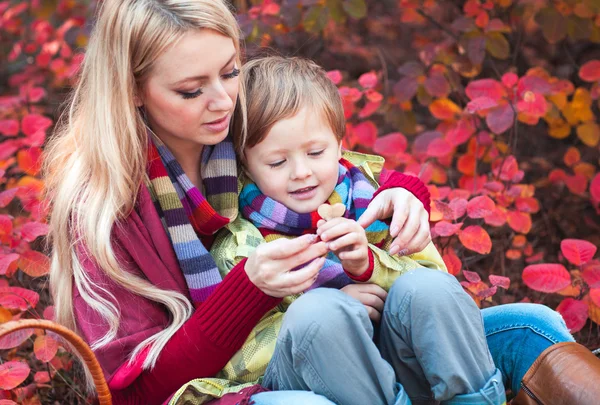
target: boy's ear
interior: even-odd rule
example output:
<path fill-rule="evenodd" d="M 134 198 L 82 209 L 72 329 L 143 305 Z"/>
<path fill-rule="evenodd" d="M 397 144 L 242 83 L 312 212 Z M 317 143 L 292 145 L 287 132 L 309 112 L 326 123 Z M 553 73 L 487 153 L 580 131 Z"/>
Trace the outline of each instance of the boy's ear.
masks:
<path fill-rule="evenodd" d="M 339 161 L 342 157 L 342 142 L 340 139 L 338 147 L 338 159 Z"/>
<path fill-rule="evenodd" d="M 241 169 L 242 169 L 244 175 L 253 182 L 255 182 L 255 181 L 250 173 L 247 169 L 245 164 L 242 163 L 241 165 Z"/>

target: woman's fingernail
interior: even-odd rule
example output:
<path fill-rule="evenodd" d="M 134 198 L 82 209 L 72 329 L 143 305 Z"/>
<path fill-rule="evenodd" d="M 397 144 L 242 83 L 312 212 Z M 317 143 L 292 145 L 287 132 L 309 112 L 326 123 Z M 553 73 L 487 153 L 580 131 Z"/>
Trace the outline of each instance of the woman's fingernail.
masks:
<path fill-rule="evenodd" d="M 408 249 L 403 249 L 398 252 L 399 257 L 400 256 L 408 255 L 409 251 Z"/>
<path fill-rule="evenodd" d="M 309 236 L 308 234 L 306 238 L 309 243 L 310 243 L 314 242 L 317 238 L 317 235 L 311 234 Z"/>
<path fill-rule="evenodd" d="M 326 233 L 324 233 L 320 235 L 321 239 L 325 241 L 327 238 L 327 237 Z"/>
<path fill-rule="evenodd" d="M 389 253 L 391 254 L 389 255 L 394 255 L 399 251 L 399 247 L 396 245 L 395 245 L 391 247 Z"/>

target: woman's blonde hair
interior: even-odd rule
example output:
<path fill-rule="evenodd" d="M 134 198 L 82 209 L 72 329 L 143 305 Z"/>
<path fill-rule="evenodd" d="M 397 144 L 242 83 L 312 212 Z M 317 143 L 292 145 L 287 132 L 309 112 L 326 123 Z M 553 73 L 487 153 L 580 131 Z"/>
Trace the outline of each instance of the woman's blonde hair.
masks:
<path fill-rule="evenodd" d="M 235 151 L 244 163 L 245 159 L 244 150 L 260 143 L 266 136 L 270 130 L 278 121 L 294 116 L 304 107 L 311 108 L 316 114 L 321 114 L 339 141 L 345 136 L 345 119 L 342 101 L 337 88 L 327 75 L 326 71 L 311 60 L 297 57 L 267 56 L 248 61 L 243 67 L 244 74 L 243 85 L 245 89 L 247 120 L 247 131 L 237 131 L 234 138 Z"/>
<path fill-rule="evenodd" d="M 170 325 L 139 344 L 132 353 L 130 361 L 143 349 L 151 346 L 143 368 L 152 368 L 166 342 L 191 315 L 193 307 L 183 294 L 158 288 L 146 280 L 122 269 L 111 246 L 113 229 L 131 213 L 146 172 L 148 138 L 146 124 L 134 100 L 158 57 L 169 47 L 173 46 L 188 31 L 198 29 L 212 29 L 232 39 L 238 53 L 238 66 L 241 66 L 240 31 L 234 16 L 224 0 L 104 0 L 101 6 L 95 27 L 90 37 L 77 86 L 46 150 L 44 173 L 51 212 L 50 221 L 52 250 L 50 281 L 57 322 L 77 331 L 73 305 L 73 283 L 87 304 L 107 321 L 108 327 L 106 334 L 90 344 L 94 350 L 106 345 L 116 337 L 120 315 L 119 304 L 111 293 L 91 279 L 82 265 L 82 251 L 93 260 L 110 280 L 133 293 L 164 305 L 170 314 Z M 241 86 L 237 106 L 238 127 L 245 128 L 244 93 Z"/>

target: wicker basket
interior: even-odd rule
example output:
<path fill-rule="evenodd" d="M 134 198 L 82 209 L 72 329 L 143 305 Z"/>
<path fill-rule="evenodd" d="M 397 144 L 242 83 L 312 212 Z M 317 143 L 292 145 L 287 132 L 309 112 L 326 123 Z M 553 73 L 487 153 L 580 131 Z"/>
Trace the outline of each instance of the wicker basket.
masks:
<path fill-rule="evenodd" d="M 88 345 L 76 334 L 72 331 L 52 321 L 35 319 L 23 319 L 25 320 L 11 321 L 0 325 L 0 337 L 4 336 L 17 330 L 33 328 L 48 330 L 55 332 L 71 343 L 85 363 L 91 374 L 95 385 L 100 405 L 111 405 L 112 401 L 110 392 L 102 371 L 100 366 L 94 354 Z"/>

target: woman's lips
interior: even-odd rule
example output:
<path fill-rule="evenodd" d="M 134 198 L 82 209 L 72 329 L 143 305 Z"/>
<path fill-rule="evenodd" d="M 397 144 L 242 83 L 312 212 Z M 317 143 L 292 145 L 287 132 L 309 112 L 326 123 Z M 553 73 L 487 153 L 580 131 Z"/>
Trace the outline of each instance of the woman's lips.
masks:
<path fill-rule="evenodd" d="M 211 131 L 217 133 L 219 133 L 225 130 L 229 127 L 229 123 L 231 115 L 232 114 L 227 114 L 226 116 L 220 119 L 207 123 L 203 124 L 204 128 L 205 127 Z"/>
<path fill-rule="evenodd" d="M 316 195 L 317 187 L 318 186 L 312 186 L 310 187 L 306 187 L 289 193 L 292 197 L 293 198 L 299 200 L 307 200 L 312 198 Z"/>

